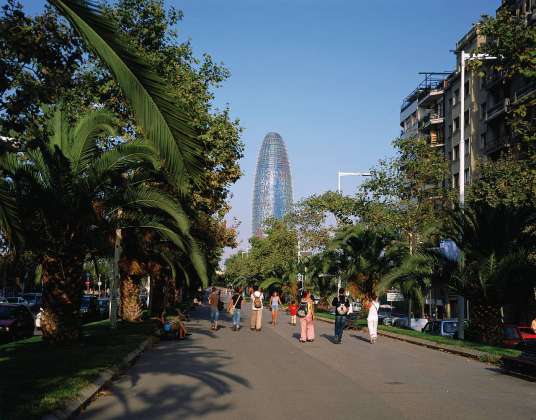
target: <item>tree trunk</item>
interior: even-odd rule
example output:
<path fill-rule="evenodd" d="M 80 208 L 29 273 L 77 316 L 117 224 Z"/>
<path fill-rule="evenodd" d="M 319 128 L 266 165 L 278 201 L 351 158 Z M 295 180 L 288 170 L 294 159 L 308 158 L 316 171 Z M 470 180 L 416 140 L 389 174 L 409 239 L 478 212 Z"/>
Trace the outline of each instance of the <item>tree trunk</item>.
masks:
<path fill-rule="evenodd" d="M 78 340 L 80 336 L 80 302 L 83 289 L 83 261 L 78 258 L 61 258 L 53 256 L 44 256 L 42 262 L 43 307 L 41 327 L 44 340 L 54 343 L 60 343 Z"/>
<path fill-rule="evenodd" d="M 164 292 L 166 284 L 161 272 L 162 266 L 158 262 L 154 261 L 150 261 L 147 265 L 148 271 L 150 275 L 151 279 L 151 316 L 160 316 L 164 309 L 164 303 L 165 299 Z"/>
<path fill-rule="evenodd" d="M 121 282 L 121 312 L 123 320 L 131 322 L 138 322 L 141 318 L 142 312 L 142 308 L 139 297 L 140 293 L 139 283 L 129 276 L 130 277 L 123 278 Z"/>
<path fill-rule="evenodd" d="M 176 286 L 175 279 L 174 279 L 170 276 L 166 276 L 166 281 L 167 287 L 166 285 L 167 302 L 168 306 L 174 306 L 176 303 Z"/>
<path fill-rule="evenodd" d="M 123 320 L 131 322 L 136 322 L 141 319 L 142 311 L 142 306 L 140 300 L 140 293 L 139 276 L 142 274 L 141 267 L 137 261 L 124 259 L 120 261 L 119 265 L 121 272 L 120 288 L 121 308 L 121 316 Z"/>
<path fill-rule="evenodd" d="M 502 320 L 500 307 L 488 303 L 471 300 L 471 327 L 469 331 L 470 336 L 465 338 L 471 339 L 475 339 L 484 343 L 494 345 L 500 344 L 503 334 L 501 326 Z"/>

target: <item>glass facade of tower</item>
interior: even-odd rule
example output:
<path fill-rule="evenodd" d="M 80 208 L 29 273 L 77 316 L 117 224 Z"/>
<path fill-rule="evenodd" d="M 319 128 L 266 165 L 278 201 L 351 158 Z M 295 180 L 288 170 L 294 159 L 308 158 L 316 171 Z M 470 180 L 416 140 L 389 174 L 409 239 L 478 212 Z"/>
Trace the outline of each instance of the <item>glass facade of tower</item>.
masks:
<path fill-rule="evenodd" d="M 278 133 L 270 132 L 264 138 L 259 154 L 257 163 L 253 201 L 253 212 L 252 223 L 253 235 L 262 235 L 262 230 L 263 222 L 270 217 L 281 218 L 289 211 L 292 205 L 292 188 L 290 167 L 286 147 L 282 138 Z"/>

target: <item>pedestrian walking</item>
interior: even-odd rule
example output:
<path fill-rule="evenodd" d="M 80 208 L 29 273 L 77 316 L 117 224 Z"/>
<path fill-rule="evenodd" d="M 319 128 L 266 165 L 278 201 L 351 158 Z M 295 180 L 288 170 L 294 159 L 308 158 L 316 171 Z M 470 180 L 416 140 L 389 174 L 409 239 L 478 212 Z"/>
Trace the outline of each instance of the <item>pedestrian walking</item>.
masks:
<path fill-rule="evenodd" d="M 295 300 L 292 300 L 289 306 L 290 322 L 291 325 L 295 326 L 296 324 L 297 313 L 298 307 Z"/>
<path fill-rule="evenodd" d="M 373 296 L 370 302 L 369 310 L 367 319 L 370 341 L 371 344 L 375 344 L 377 340 L 378 315 L 378 311 L 380 305 L 377 297 Z"/>
<path fill-rule="evenodd" d="M 345 288 L 340 288 L 337 296 L 333 299 L 332 304 L 335 308 L 335 330 L 334 343 L 341 344 L 343 332 L 346 325 L 347 320 L 347 316 L 350 307 L 350 303 L 348 299 L 345 295 Z"/>
<path fill-rule="evenodd" d="M 270 299 L 271 315 L 272 320 L 271 322 L 273 326 L 275 326 L 277 322 L 278 317 L 279 307 L 281 305 L 281 301 L 277 291 L 274 291 Z"/>
<path fill-rule="evenodd" d="M 251 330 L 261 331 L 262 325 L 262 321 L 263 303 L 264 295 L 257 287 L 253 287 L 254 290 L 250 297 L 251 299 L 251 305 L 252 305 L 251 309 L 250 326 Z"/>
<path fill-rule="evenodd" d="M 218 293 L 216 287 L 212 287 L 211 292 L 209 296 L 208 302 L 210 307 L 210 312 L 211 330 L 217 330 L 218 326 L 220 301 Z"/>
<path fill-rule="evenodd" d="M 300 338 L 300 342 L 304 343 L 306 342 L 313 342 L 315 338 L 314 323 L 314 303 L 307 291 L 304 291 L 298 308 L 297 315 L 300 319 L 301 333 Z"/>
<path fill-rule="evenodd" d="M 228 309 L 229 315 L 230 313 L 232 317 L 233 327 L 233 331 L 238 331 L 240 328 L 240 324 L 241 304 L 243 300 L 242 292 L 242 288 L 236 286 L 234 295 L 233 294 L 229 303 Z"/>

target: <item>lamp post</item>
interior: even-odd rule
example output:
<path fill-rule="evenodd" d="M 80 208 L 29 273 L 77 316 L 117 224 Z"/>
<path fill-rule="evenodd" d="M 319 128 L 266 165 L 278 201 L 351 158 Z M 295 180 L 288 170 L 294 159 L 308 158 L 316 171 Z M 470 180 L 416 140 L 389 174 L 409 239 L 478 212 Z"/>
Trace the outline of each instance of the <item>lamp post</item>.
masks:
<path fill-rule="evenodd" d="M 338 187 L 337 192 L 340 193 L 342 192 L 341 187 L 341 177 L 346 176 L 371 176 L 371 174 L 366 172 L 344 172 L 338 171 Z"/>
<path fill-rule="evenodd" d="M 461 69 L 460 82 L 461 86 L 460 91 L 460 131 L 459 154 L 459 175 L 458 179 L 459 183 L 459 197 L 460 205 L 463 209 L 465 198 L 465 99 L 465 65 L 466 61 L 487 60 L 495 60 L 498 58 L 487 54 L 471 54 L 461 50 Z M 465 300 L 463 296 L 458 296 L 457 300 L 458 318 L 458 339 L 464 340 Z"/>

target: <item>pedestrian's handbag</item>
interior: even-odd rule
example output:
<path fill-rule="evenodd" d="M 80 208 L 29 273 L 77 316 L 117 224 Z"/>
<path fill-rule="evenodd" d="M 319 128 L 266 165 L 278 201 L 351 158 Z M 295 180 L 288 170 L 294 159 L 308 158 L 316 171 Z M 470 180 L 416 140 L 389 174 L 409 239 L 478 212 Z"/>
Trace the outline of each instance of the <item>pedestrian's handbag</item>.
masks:
<path fill-rule="evenodd" d="M 297 311 L 297 316 L 301 318 L 305 318 L 307 316 L 308 312 L 308 303 L 305 301 L 301 301 Z"/>
<path fill-rule="evenodd" d="M 231 303 L 228 307 L 228 313 L 231 315 L 235 314 L 234 313 L 236 304 L 237 304 L 240 297 L 238 297 L 236 302 L 232 299 Z"/>

